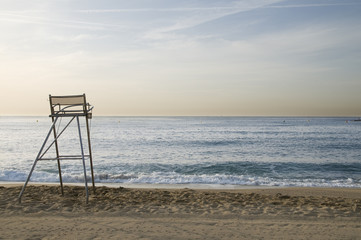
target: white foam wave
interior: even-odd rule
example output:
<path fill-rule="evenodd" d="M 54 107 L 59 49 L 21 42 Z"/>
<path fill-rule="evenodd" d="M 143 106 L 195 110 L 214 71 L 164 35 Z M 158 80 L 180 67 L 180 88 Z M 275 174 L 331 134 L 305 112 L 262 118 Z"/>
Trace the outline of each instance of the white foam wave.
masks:
<path fill-rule="evenodd" d="M 322 179 L 312 179 L 308 178 L 304 179 L 276 179 L 267 177 L 240 175 L 239 176 L 218 174 L 212 175 L 184 175 L 173 173 L 154 172 L 152 173 L 144 173 L 114 174 L 95 174 L 95 182 L 102 183 L 120 183 L 143 184 L 198 184 L 221 185 L 234 185 L 257 186 L 270 186 L 293 187 L 338 187 L 361 188 L 361 181 L 350 178 L 344 179 L 334 179 L 330 180 Z M 21 182 L 25 181 L 28 173 L 15 171 L 0 171 L 0 181 Z M 53 173 L 35 171 L 32 176 L 31 181 L 36 182 L 55 182 L 59 181 L 58 175 Z M 64 182 L 73 183 L 79 183 L 84 182 L 84 175 L 81 173 L 74 174 L 68 173 L 64 173 L 62 177 Z M 88 181 L 90 181 L 90 176 L 88 173 Z"/>

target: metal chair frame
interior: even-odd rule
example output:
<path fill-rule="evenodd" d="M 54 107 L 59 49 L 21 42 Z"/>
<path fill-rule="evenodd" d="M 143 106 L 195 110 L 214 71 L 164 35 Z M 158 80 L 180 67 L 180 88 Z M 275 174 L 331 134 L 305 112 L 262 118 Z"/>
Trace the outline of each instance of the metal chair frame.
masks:
<path fill-rule="evenodd" d="M 48 116 L 52 118 L 52 124 L 34 162 L 26 181 L 23 186 L 18 198 L 20 204 L 23 194 L 38 161 L 51 160 L 57 160 L 61 193 L 64 196 L 61 167 L 60 160 L 82 160 L 84 173 L 84 178 L 86 194 L 86 203 L 88 203 L 89 195 L 85 161 L 85 158 L 89 158 L 90 163 L 93 192 L 95 192 L 94 172 L 90 138 L 89 121 L 92 117 L 92 112 L 93 106 L 86 102 L 86 97 L 84 93 L 83 95 L 55 96 L 49 96 L 51 115 Z M 78 134 L 80 143 L 81 155 L 60 155 L 59 152 L 58 139 L 75 118 L 77 120 Z M 84 153 L 79 117 L 85 117 L 88 143 L 88 153 L 86 156 Z M 56 127 L 58 120 L 64 117 L 71 118 L 62 130 L 57 132 Z M 43 157 L 53 145 L 55 145 L 56 157 L 49 158 Z M 44 149 L 49 139 L 52 131 L 55 138 L 44 151 Z"/>

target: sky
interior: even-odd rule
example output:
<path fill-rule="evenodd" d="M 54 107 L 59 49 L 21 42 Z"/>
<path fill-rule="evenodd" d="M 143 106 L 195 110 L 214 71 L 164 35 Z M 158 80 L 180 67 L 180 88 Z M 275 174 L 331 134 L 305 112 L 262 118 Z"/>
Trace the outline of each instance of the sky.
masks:
<path fill-rule="evenodd" d="M 315 0 L 309 1 L 287 0 L 226 0 L 128 0 L 0 0 L 0 116 L 13 115 L 49 115 L 48 95 L 69 95 L 86 93 L 88 101 L 94 106 L 94 115 L 131 116 L 361 116 L 361 0 Z"/>

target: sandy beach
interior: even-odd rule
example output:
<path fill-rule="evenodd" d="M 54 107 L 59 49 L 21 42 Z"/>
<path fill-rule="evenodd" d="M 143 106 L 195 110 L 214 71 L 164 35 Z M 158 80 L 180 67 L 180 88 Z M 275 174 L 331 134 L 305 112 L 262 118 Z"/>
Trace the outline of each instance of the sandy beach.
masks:
<path fill-rule="evenodd" d="M 21 204 L 16 200 L 22 186 L 3 184 L 0 188 L 0 239 L 158 239 L 361 239 L 361 189 L 329 188 L 284 188 L 221 190 L 181 189 L 148 189 L 96 187 L 96 193 L 90 192 L 89 204 L 86 204 L 84 187 L 74 186 L 64 186 L 64 196 L 60 196 L 60 187 L 51 185 L 31 185 L 26 188 Z"/>

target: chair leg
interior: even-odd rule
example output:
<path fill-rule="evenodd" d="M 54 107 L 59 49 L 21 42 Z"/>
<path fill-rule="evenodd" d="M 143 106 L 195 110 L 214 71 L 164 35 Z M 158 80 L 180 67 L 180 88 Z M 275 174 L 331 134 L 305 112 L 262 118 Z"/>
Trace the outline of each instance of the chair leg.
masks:
<path fill-rule="evenodd" d="M 41 147 L 37 156 L 34 162 L 30 172 L 25 183 L 24 184 L 20 193 L 18 197 L 19 203 L 21 203 L 21 199 L 27 185 L 30 180 L 31 176 L 40 157 L 44 148 L 55 125 L 58 119 L 58 116 L 54 121 L 43 143 L 42 147 Z"/>
<path fill-rule="evenodd" d="M 91 148 L 90 133 L 88 119 L 87 115 L 86 117 L 86 126 L 87 130 L 88 144 L 89 157 L 90 161 L 90 165 L 92 181 L 93 192 L 95 195 L 95 187 L 94 172 L 93 168 L 92 153 Z"/>
<path fill-rule="evenodd" d="M 88 203 L 89 196 L 88 189 L 87 178 L 86 173 L 86 169 L 84 153 L 82 141 L 81 132 L 80 127 L 79 118 L 77 115 L 77 120 L 78 128 L 80 143 L 82 159 L 84 172 L 84 177 L 86 193 L 86 203 Z"/>

